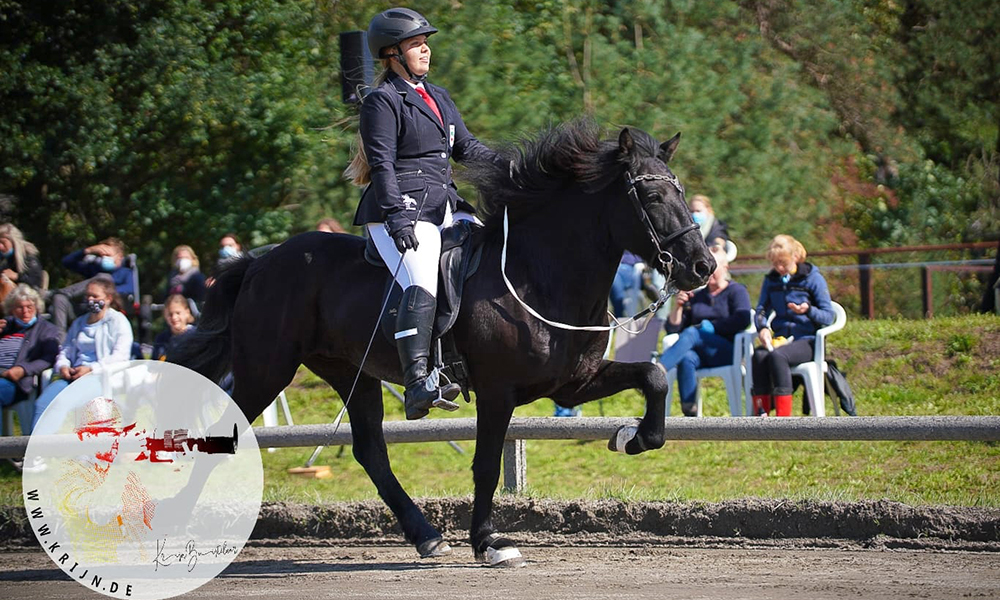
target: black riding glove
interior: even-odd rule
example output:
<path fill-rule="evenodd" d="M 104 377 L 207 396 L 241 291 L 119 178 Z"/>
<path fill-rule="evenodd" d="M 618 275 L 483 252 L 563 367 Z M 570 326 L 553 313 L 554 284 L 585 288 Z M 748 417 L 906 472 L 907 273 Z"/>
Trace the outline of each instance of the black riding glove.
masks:
<path fill-rule="evenodd" d="M 418 246 L 418 241 L 416 237 L 413 225 L 408 224 L 398 229 L 390 232 L 396 247 L 400 254 L 404 254 L 406 250 L 411 249 L 416 250 Z"/>

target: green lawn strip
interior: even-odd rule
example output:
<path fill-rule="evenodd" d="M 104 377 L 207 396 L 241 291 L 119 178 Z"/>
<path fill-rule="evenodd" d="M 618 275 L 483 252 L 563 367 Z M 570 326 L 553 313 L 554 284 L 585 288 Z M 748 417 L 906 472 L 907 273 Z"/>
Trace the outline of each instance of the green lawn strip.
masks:
<path fill-rule="evenodd" d="M 613 455 L 602 442 L 527 441 L 527 496 L 559 498 L 689 501 L 713 501 L 749 497 L 831 500 L 889 499 L 912 504 L 946 504 L 1000 507 L 1000 444 L 953 442 L 668 442 L 664 449 L 638 456 Z M 1000 317 L 973 315 L 923 321 L 851 319 L 844 330 L 829 337 L 829 353 L 845 370 L 857 396 L 860 415 L 1000 415 Z M 311 502 L 367 499 L 377 497 L 373 485 L 347 448 L 328 447 L 315 464 L 331 466 L 332 478 L 320 480 L 287 475 L 287 468 L 304 465 L 313 448 L 291 448 L 262 453 L 265 472 L 265 500 Z M 462 455 L 445 442 L 389 445 L 390 458 L 399 481 L 415 497 L 469 496 L 473 491 L 471 465 L 475 443 L 461 440 Z M 342 406 L 338 396 L 304 367 L 286 391 L 295 424 L 331 423 Z M 644 401 L 636 391 L 629 391 L 583 406 L 583 416 L 638 416 L 644 412 Z M 708 416 L 727 416 L 728 405 L 721 379 L 703 379 L 704 413 Z M 0 504 L 21 503 L 20 476 L 8 466 L 0 464 Z M 554 404 L 544 399 L 516 409 L 515 416 L 551 416 Z M 382 395 L 387 420 L 403 419 L 402 405 L 389 392 Z M 432 418 L 475 417 L 475 406 L 462 403 L 459 411 L 449 415 L 434 410 Z M 801 414 L 801 391 L 795 397 L 795 414 Z M 825 398 L 827 415 L 833 415 L 833 403 Z M 680 411 L 675 396 L 672 413 L 676 419 Z"/>

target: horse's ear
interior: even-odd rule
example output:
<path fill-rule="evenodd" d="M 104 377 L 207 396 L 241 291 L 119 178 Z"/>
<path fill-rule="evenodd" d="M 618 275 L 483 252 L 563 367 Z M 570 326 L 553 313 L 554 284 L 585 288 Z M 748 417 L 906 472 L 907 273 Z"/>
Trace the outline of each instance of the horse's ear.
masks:
<path fill-rule="evenodd" d="M 628 128 L 624 128 L 619 135 L 619 149 L 622 154 L 627 156 L 632 154 L 634 146 L 634 141 L 631 133 Z"/>
<path fill-rule="evenodd" d="M 668 163 L 674 154 L 680 141 L 681 134 L 679 131 L 676 135 L 667 141 L 660 145 L 660 149 L 657 157 L 664 163 Z"/>

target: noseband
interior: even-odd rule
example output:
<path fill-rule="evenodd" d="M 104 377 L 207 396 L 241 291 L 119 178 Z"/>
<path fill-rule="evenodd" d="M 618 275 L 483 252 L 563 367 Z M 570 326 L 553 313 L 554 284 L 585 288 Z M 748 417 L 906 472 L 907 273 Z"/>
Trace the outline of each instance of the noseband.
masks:
<path fill-rule="evenodd" d="M 670 252 L 664 249 L 682 236 L 700 228 L 695 222 L 683 227 L 667 235 L 663 242 L 663 247 L 659 242 L 657 233 L 645 208 L 640 200 L 635 184 L 640 181 L 649 180 L 662 180 L 672 184 L 682 195 L 684 191 L 676 175 L 670 174 L 641 174 L 633 178 L 630 172 L 626 171 L 625 175 L 628 186 L 628 195 L 657 253 L 657 259 L 663 267 L 665 275 L 669 283 L 672 273 L 673 265 L 676 259 Z"/>

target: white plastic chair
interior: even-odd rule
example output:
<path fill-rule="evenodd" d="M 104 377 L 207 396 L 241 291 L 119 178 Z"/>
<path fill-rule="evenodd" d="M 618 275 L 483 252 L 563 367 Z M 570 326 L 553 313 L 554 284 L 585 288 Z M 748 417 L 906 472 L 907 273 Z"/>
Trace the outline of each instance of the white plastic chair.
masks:
<path fill-rule="evenodd" d="M 838 303 L 832 302 L 835 319 L 833 323 L 818 330 L 816 336 L 813 361 L 802 363 L 791 368 L 792 377 L 799 376 L 803 378 L 808 394 L 810 405 L 810 414 L 819 417 L 825 416 L 825 377 L 828 367 L 825 357 L 825 338 L 828 334 L 841 330 L 845 326 L 847 318 L 845 309 Z M 839 415 L 839 409 L 834 402 L 835 410 Z"/>
<path fill-rule="evenodd" d="M 751 344 L 755 334 L 753 310 L 751 310 L 750 324 L 747 329 L 735 336 L 733 347 L 733 362 L 728 365 L 699 369 L 695 373 L 698 384 L 696 395 L 697 417 L 703 416 L 703 401 L 700 386 L 700 380 L 707 377 L 721 377 L 725 385 L 731 416 L 743 416 L 750 413 L 749 404 L 745 410 L 741 406 L 741 395 L 745 386 L 744 382 L 746 378 L 747 368 L 745 363 L 749 361 L 749 355 L 744 355 L 747 344 L 745 340 L 749 339 Z M 672 394 L 676 381 L 676 368 L 669 370 L 667 374 L 668 386 L 668 392 L 665 400 L 666 404 L 666 413 L 669 417 L 672 400 Z M 664 338 L 664 348 L 669 347 L 676 339 L 676 334 L 671 334 Z M 751 396 L 747 395 L 748 401 Z"/>

